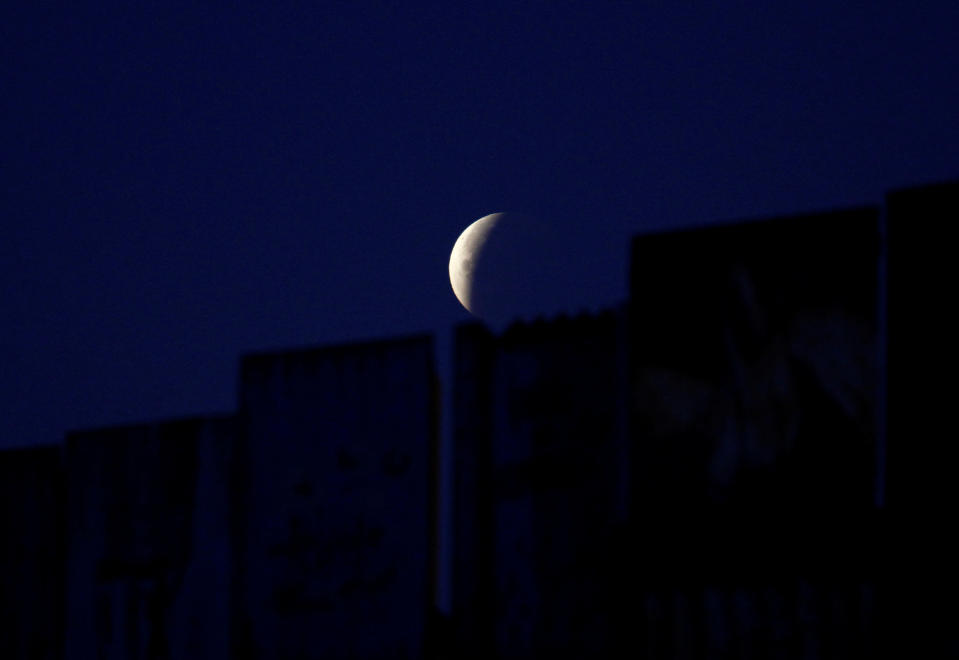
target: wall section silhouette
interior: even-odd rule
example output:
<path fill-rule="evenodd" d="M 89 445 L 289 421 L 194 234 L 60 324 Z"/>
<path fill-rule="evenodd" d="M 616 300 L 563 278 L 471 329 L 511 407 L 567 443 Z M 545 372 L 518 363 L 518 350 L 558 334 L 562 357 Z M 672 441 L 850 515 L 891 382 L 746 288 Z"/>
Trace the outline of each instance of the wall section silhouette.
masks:
<path fill-rule="evenodd" d="M 246 472 L 236 493 L 242 523 L 236 538 L 241 563 L 234 643 L 234 658 L 366 658 L 417 659 L 422 658 L 435 584 L 435 458 L 438 424 L 437 388 L 431 337 L 420 337 L 248 356 L 242 360 L 240 391 L 241 450 Z"/>
<path fill-rule="evenodd" d="M 73 432 L 67 435 L 65 451 L 67 478 L 67 606 L 65 658 L 116 658 L 125 660 L 186 657 L 229 658 L 232 552 L 229 526 L 230 478 L 236 432 L 230 418 L 201 418 Z"/>
<path fill-rule="evenodd" d="M 60 447 L 10 449 L 0 452 L 0 657 L 14 659 L 27 658 L 44 660 L 62 657 L 63 628 L 65 539 L 64 480 Z"/>

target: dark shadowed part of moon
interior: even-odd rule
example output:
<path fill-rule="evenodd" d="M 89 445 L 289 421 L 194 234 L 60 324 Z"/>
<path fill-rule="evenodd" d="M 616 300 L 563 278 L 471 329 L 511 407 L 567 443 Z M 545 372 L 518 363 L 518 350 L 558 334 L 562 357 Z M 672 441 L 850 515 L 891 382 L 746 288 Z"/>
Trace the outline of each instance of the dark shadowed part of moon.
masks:
<path fill-rule="evenodd" d="M 548 224 L 525 215 L 510 213 L 498 213 L 480 219 L 468 227 L 457 241 L 451 256 L 450 275 L 455 294 L 469 311 L 494 326 L 500 326 L 512 320 L 563 311 L 568 307 L 566 297 L 567 287 L 563 248 Z"/>

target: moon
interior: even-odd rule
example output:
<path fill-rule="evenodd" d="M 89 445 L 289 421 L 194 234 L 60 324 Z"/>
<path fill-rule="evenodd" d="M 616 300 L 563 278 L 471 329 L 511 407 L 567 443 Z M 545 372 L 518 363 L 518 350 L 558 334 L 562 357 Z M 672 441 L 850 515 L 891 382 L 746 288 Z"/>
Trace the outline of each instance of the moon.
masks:
<path fill-rule="evenodd" d="M 537 314 L 555 312 L 561 305 L 555 300 L 557 292 L 561 291 L 564 267 L 553 232 L 548 225 L 530 216 L 511 212 L 497 212 L 482 217 L 466 227 L 454 244 L 449 260 L 449 277 L 455 296 L 468 311 L 495 328 L 504 326 L 511 321 Z"/>
<path fill-rule="evenodd" d="M 466 309 L 475 315 L 480 315 L 474 300 L 474 292 L 475 276 L 491 233 L 506 214 L 501 212 L 487 215 L 469 225 L 460 235 L 454 244 L 449 263 L 449 272 L 450 280 L 455 296 Z"/>

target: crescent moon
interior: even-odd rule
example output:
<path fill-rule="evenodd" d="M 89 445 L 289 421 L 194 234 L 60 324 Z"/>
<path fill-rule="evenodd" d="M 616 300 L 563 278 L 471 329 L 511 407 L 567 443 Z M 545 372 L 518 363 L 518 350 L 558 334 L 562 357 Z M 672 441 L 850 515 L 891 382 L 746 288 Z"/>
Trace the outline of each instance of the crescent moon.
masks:
<path fill-rule="evenodd" d="M 449 263 L 449 275 L 454 294 L 463 306 L 473 314 L 479 316 L 473 296 L 474 286 L 474 276 L 483 249 L 490 235 L 504 214 L 500 212 L 487 215 L 470 224 L 460 235 L 454 244 Z"/>

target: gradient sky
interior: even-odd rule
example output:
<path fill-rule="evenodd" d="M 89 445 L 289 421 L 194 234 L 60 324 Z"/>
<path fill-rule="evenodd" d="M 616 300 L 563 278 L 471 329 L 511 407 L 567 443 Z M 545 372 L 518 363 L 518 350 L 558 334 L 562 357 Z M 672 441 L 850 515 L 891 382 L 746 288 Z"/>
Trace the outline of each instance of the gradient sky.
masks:
<path fill-rule="evenodd" d="M 59 442 L 65 429 L 233 410 L 240 353 L 427 331 L 438 333 L 441 369 L 447 369 L 450 326 L 470 317 L 452 295 L 447 274 L 448 253 L 461 230 L 478 217 L 499 210 L 523 211 L 549 221 L 570 247 L 569 267 L 581 275 L 583 307 L 599 307 L 625 297 L 627 237 L 641 230 L 880 202 L 886 189 L 959 177 L 959 2 L 925 3 L 615 3 L 475 3 L 474 10 L 443 3 L 409 12 L 396 3 L 263 3 L 209 7 L 168 3 L 86 3 L 57 7 L 25 2 L 1 10 L 0 239 L 0 447 Z"/>

